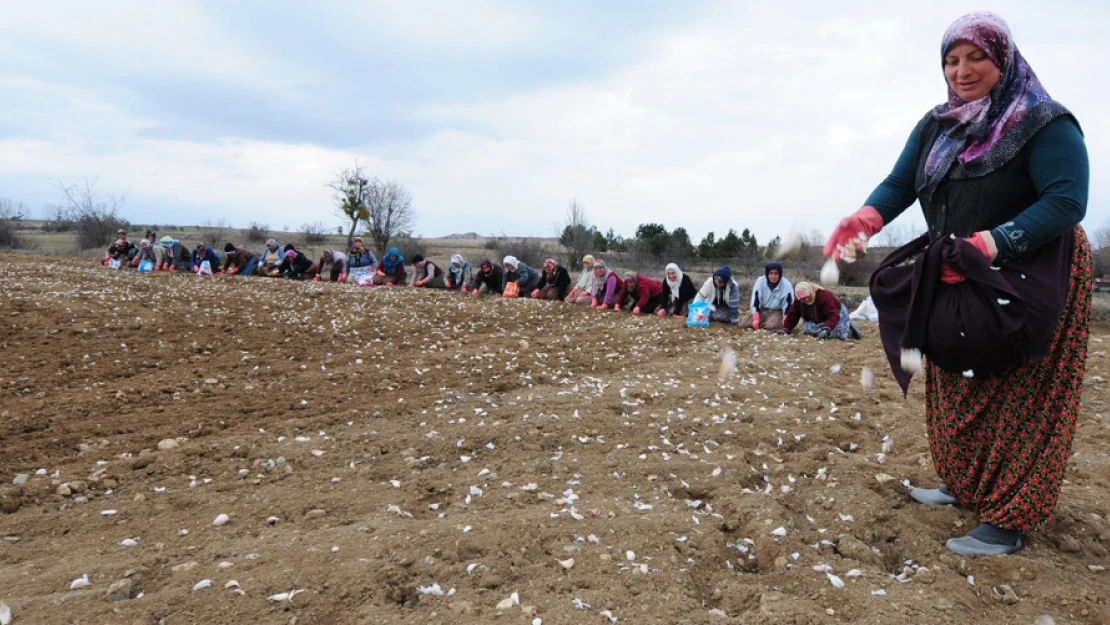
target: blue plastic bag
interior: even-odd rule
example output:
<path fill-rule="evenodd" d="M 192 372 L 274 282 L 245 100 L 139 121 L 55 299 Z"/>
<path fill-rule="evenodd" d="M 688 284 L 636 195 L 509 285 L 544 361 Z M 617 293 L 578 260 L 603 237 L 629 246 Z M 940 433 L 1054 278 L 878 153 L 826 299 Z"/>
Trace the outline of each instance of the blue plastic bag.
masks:
<path fill-rule="evenodd" d="M 154 268 L 154 262 L 149 259 L 140 262 L 138 268 L 138 273 L 144 273 L 153 272 Z"/>
<path fill-rule="evenodd" d="M 688 307 L 687 327 L 699 327 L 703 328 L 709 326 L 710 310 L 710 304 L 707 302 L 691 302 Z"/>

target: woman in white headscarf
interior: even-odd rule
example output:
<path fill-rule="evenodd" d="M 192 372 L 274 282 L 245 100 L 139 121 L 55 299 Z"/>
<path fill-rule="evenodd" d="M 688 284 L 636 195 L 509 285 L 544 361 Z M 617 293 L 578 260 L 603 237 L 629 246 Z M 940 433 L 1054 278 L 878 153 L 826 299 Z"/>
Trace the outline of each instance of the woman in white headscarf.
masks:
<path fill-rule="evenodd" d="M 520 261 L 515 256 L 505 256 L 503 262 L 504 271 L 503 275 L 502 292 L 509 281 L 519 284 L 519 293 L 518 297 L 530 297 L 533 290 L 539 282 L 540 278 L 539 272 Z"/>
<path fill-rule="evenodd" d="M 446 287 L 449 289 L 457 289 L 465 292 L 473 281 L 473 272 L 470 264 L 460 254 L 456 254 L 451 257 L 449 267 L 447 268 Z"/>
<path fill-rule="evenodd" d="M 657 311 L 657 315 L 662 318 L 668 315 L 676 317 L 685 317 L 687 313 L 687 306 L 697 294 L 697 290 L 690 278 L 684 274 L 677 264 L 669 263 L 665 269 L 664 292 L 667 302 Z"/>

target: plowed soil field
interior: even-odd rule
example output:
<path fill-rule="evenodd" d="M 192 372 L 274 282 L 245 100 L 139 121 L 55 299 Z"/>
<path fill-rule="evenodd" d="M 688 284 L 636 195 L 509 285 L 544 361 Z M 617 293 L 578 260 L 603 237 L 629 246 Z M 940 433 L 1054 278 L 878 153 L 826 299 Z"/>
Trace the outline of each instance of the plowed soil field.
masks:
<path fill-rule="evenodd" d="M 16 623 L 300 623 L 748 623 L 1031 623 L 1110 623 L 1110 472 L 1105 331 L 1093 335 L 1079 433 L 1055 520 L 1014 557 L 973 559 L 948 553 L 942 543 L 978 523 L 971 512 L 912 504 L 906 485 L 937 485 L 924 430 L 923 386 L 918 379 L 904 400 L 885 364 L 874 325 L 865 324 L 863 341 L 827 342 L 726 329 L 689 330 L 680 322 L 525 300 L 479 299 L 440 291 L 110 271 L 83 260 L 2 257 L 0 265 L 0 595 Z M 737 354 L 735 373 L 723 381 L 717 375 L 726 347 Z M 863 367 L 874 370 L 873 389 L 860 388 Z"/>

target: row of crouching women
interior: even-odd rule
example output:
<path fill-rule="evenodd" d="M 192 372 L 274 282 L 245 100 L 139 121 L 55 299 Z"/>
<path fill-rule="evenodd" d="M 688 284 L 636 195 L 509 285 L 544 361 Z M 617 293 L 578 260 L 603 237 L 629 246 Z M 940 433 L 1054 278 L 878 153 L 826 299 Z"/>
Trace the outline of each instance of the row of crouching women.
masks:
<path fill-rule="evenodd" d="M 799 327 L 801 333 L 823 339 L 861 338 L 860 331 L 850 319 L 847 307 L 830 291 L 810 282 L 802 282 L 795 286 L 785 277 L 782 263 L 769 262 L 751 290 L 747 313 L 741 315 L 740 287 L 727 266 L 719 268 L 698 288 L 676 263 L 666 265 L 662 281 L 629 271 L 620 276 L 602 261 L 589 254 L 583 257 L 581 270 L 573 284 L 569 272 L 553 258 L 545 259 L 543 269 L 534 269 L 512 256 L 506 256 L 501 267 L 484 257 L 470 281 L 470 266 L 461 256 L 455 255 L 448 270 L 447 288 L 456 288 L 476 296 L 485 293 L 550 300 L 586 306 L 599 310 L 627 311 L 634 315 L 654 314 L 660 317 L 686 317 L 690 302 L 706 302 L 710 306 L 710 321 L 730 324 L 744 330 L 764 330 L 787 334 Z"/>

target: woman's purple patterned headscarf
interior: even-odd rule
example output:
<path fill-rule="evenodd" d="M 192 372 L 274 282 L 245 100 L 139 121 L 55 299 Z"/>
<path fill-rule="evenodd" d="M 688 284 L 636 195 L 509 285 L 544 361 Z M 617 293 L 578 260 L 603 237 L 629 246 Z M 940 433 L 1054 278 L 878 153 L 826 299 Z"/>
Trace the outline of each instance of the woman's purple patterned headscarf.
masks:
<path fill-rule="evenodd" d="M 1058 116 L 1071 114 L 1067 109 L 1051 98 L 1014 43 L 1009 27 L 999 15 L 988 12 L 976 12 L 965 15 L 951 24 L 943 36 L 941 49 L 942 69 L 945 56 L 958 41 L 967 41 L 982 49 L 1001 71 L 1000 79 L 987 96 L 971 102 L 963 102 L 949 86 L 947 102 L 935 108 L 931 114 L 940 121 L 943 129 L 934 142 L 925 165 L 922 190 L 930 196 L 955 163 L 954 178 L 969 178 L 989 174 L 1011 160 L 1032 136 Z"/>

